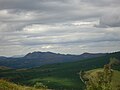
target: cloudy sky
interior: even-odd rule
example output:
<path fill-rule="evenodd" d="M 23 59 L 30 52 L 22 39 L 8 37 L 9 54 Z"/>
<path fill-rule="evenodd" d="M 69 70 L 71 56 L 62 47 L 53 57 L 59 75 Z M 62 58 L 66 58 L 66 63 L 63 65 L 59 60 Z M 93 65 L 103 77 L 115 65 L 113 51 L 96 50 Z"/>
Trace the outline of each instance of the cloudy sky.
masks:
<path fill-rule="evenodd" d="M 108 52 L 119 51 L 120 49 L 120 0 L 0 0 L 0 55 L 3 56 L 9 56 L 23 54 L 34 51 L 49 51 L 59 53 L 80 54 L 84 52 Z"/>

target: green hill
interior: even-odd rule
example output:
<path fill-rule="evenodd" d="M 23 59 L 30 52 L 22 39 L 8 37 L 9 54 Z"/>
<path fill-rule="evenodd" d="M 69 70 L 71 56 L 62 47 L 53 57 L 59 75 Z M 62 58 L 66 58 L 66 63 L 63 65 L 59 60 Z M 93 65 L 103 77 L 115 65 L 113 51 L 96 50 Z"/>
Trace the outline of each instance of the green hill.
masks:
<path fill-rule="evenodd" d="M 118 53 L 114 53 L 108 54 L 105 56 L 93 58 L 79 61 L 67 63 L 54 64 L 50 65 L 46 65 L 39 67 L 28 69 L 14 69 L 4 70 L 0 70 L 0 78 L 8 79 L 13 82 L 18 83 L 22 85 L 33 86 L 37 83 L 35 82 L 42 83 L 48 87 L 48 88 L 58 90 L 65 90 L 63 89 L 70 90 L 83 90 L 84 85 L 80 79 L 79 76 L 79 72 L 82 70 L 89 70 L 98 68 L 102 68 L 103 66 L 109 62 L 110 57 L 114 57 L 120 60 L 120 52 L 116 52 Z M 119 65 L 115 67 L 115 69 L 120 70 Z"/>
<path fill-rule="evenodd" d="M 6 70 L 11 69 L 11 68 L 4 66 L 0 66 L 1 71 L 2 70 Z"/>

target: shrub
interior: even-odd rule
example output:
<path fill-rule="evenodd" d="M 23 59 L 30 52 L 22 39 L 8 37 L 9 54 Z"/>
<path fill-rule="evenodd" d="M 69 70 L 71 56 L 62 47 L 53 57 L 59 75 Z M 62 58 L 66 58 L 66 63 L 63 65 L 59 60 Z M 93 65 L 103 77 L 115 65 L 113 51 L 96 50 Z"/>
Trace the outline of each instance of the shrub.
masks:
<path fill-rule="evenodd" d="M 43 84 L 44 83 L 38 82 L 36 82 L 34 86 L 36 88 L 46 88 L 48 87 Z"/>

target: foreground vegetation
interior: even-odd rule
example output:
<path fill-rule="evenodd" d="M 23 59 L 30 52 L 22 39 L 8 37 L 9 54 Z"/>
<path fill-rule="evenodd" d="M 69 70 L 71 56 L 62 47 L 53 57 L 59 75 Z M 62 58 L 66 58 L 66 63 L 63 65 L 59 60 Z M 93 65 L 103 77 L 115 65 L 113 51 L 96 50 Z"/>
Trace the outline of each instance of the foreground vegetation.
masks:
<path fill-rule="evenodd" d="M 107 90 L 120 90 L 120 78 L 119 80 L 120 76 L 120 71 L 114 70 L 113 71 L 113 76 L 111 82 L 109 86 L 112 88 L 110 89 L 104 89 Z M 98 82 L 98 79 L 100 79 L 100 77 L 98 78 L 97 76 L 99 72 L 103 72 L 103 71 L 102 67 L 101 69 L 96 69 L 88 71 L 87 71 L 85 76 L 91 80 L 92 80 L 94 84 L 95 86 Z M 103 89 L 98 89 L 101 90 L 105 90 Z M 92 88 L 91 90 L 93 90 Z M 103 84 L 103 83 L 102 82 L 102 84 Z M 100 85 L 100 84 L 99 83 L 99 85 Z M 89 89 L 88 88 L 88 90 L 89 90 Z M 96 90 L 97 90 L 97 89 L 96 88 Z"/>
<path fill-rule="evenodd" d="M 33 86 L 33 88 L 36 84 L 37 83 L 41 83 L 51 89 L 58 90 L 65 90 L 63 89 L 70 90 L 83 90 L 84 88 L 84 83 L 80 80 L 79 73 L 82 70 L 88 71 L 89 70 L 98 68 L 102 68 L 105 64 L 109 63 L 109 61 L 110 57 L 114 57 L 120 60 L 120 52 L 116 53 L 108 54 L 105 56 L 89 59 L 83 60 L 75 62 L 65 63 L 58 64 L 46 65 L 39 67 L 28 69 L 12 69 L 0 70 L 0 78 L 7 79 L 15 83 L 19 83 L 21 85 Z M 120 66 L 115 66 L 113 68 L 119 71 L 120 70 Z"/>
<path fill-rule="evenodd" d="M 116 80 L 119 78 L 120 78 L 120 72 L 112 69 L 112 67 L 120 64 L 120 61 L 115 58 L 111 58 L 109 63 L 103 66 L 105 67 L 103 69 L 99 69 L 91 70 L 86 72 L 82 71 L 80 72 L 80 76 L 81 78 L 80 79 L 82 80 L 86 87 L 86 90 L 120 90 L 120 80 Z"/>
<path fill-rule="evenodd" d="M 0 79 L 0 90 L 47 90 L 43 88 L 40 89 L 38 89 L 31 87 L 23 86 L 12 83 L 5 80 Z"/>

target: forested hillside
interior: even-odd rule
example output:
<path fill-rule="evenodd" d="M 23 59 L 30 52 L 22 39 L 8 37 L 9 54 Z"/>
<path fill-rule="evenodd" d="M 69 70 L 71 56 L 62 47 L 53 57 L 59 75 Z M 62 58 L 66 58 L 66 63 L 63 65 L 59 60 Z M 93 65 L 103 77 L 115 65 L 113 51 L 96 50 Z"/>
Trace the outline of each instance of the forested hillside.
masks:
<path fill-rule="evenodd" d="M 61 89 L 61 90 L 65 89 L 70 90 L 74 89 L 75 90 L 82 90 L 84 87 L 84 85 L 80 79 L 79 74 L 79 73 L 81 70 L 85 70 L 85 71 L 98 68 L 102 68 L 104 65 L 108 63 L 111 57 L 114 57 L 120 60 L 120 52 L 116 52 L 116 53 L 107 54 L 106 56 L 103 56 L 89 59 L 77 61 L 75 62 L 63 63 L 48 65 L 46 65 L 39 67 L 28 69 L 16 69 L 0 70 L 0 78 L 8 79 L 13 82 L 18 83 L 22 85 L 34 86 L 37 82 L 40 83 L 44 84 L 46 86 L 51 89 L 55 89 L 57 90 Z M 117 70 L 119 70 L 119 65 L 114 68 Z"/>

